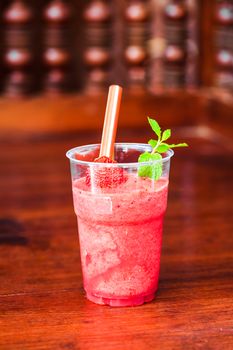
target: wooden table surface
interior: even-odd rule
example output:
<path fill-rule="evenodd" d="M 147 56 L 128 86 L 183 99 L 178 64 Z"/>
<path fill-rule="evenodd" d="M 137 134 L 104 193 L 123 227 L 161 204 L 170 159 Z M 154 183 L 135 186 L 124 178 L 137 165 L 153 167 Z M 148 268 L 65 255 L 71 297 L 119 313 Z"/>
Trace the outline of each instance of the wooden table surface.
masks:
<path fill-rule="evenodd" d="M 156 300 L 143 306 L 132 308 L 114 308 L 96 305 L 86 300 L 82 287 L 79 251 L 76 227 L 76 219 L 73 211 L 68 160 L 64 156 L 65 151 L 73 146 L 98 141 L 100 134 L 68 135 L 9 141 L 0 141 L 0 345 L 1 350 L 54 350 L 119 349 L 208 349 L 233 349 L 233 303 L 232 299 L 233 285 L 232 273 L 233 269 L 232 242 L 233 243 L 231 182 L 233 177 L 231 144 L 220 138 L 215 141 L 208 139 L 188 139 L 188 135 L 182 138 L 190 142 L 190 149 L 177 151 L 172 163 L 168 211 L 165 219 L 160 284 Z M 146 140 L 145 136 L 122 135 L 122 140 Z"/>

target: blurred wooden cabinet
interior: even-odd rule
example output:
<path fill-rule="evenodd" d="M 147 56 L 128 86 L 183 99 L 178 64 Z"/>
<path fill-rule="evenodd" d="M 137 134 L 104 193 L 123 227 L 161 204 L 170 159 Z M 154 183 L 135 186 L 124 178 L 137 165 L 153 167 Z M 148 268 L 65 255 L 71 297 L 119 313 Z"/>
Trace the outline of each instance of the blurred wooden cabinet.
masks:
<path fill-rule="evenodd" d="M 111 83 L 118 83 L 133 89 L 144 89 L 156 94 L 162 90 L 191 89 L 203 86 L 215 86 L 231 90 L 233 86 L 233 55 L 232 51 L 233 41 L 233 0 L 163 0 L 39 0 L 35 1 L 23 0 L 2 0 L 1 5 L 1 92 L 5 95 L 14 96 L 31 94 L 56 93 L 67 91 L 101 91 Z"/>
<path fill-rule="evenodd" d="M 0 127 L 4 130 L 62 130 L 94 128 L 101 126 L 108 84 L 122 84 L 126 97 L 124 101 L 126 106 L 123 126 L 143 125 L 146 113 L 155 113 L 165 120 L 170 117 L 174 122 L 192 123 L 208 114 L 210 100 L 215 100 L 228 107 L 219 110 L 229 116 L 232 110 L 233 70 L 233 0 L 34 0 L 1 0 L 0 6 Z M 53 100 L 49 99 L 49 95 L 58 96 Z"/>

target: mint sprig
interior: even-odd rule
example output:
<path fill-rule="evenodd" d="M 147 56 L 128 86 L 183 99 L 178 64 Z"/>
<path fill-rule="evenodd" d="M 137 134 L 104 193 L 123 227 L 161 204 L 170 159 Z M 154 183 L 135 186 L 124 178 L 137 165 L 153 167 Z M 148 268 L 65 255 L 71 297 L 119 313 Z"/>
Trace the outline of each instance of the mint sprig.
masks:
<path fill-rule="evenodd" d="M 151 165 L 143 165 L 139 167 L 138 172 L 139 177 L 148 177 L 154 180 L 158 180 L 162 174 L 162 161 L 158 161 L 163 159 L 161 154 L 167 152 L 169 149 L 179 147 L 188 147 L 188 143 L 170 144 L 163 142 L 167 140 L 171 137 L 171 129 L 167 129 L 162 132 L 161 128 L 157 121 L 148 117 L 148 121 L 152 129 L 155 133 L 157 137 L 157 140 L 151 139 L 148 142 L 152 148 L 151 153 L 145 152 L 138 157 L 138 162 L 151 162 Z"/>
<path fill-rule="evenodd" d="M 158 160 L 161 160 L 162 158 L 161 154 L 157 153 L 151 154 L 153 153 L 146 152 L 142 154 L 139 157 L 138 161 L 141 162 L 152 162 L 150 165 L 143 165 L 139 167 L 138 171 L 138 175 L 141 177 L 148 177 L 155 180 L 159 179 L 162 174 L 162 162 L 158 162 Z M 153 161 L 157 161 L 156 162 L 153 163 Z"/>

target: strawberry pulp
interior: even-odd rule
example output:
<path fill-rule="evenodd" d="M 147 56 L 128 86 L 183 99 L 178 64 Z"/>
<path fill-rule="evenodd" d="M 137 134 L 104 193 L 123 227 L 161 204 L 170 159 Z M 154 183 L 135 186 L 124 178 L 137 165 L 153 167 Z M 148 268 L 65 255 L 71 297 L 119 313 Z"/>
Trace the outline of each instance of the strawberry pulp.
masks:
<path fill-rule="evenodd" d="M 118 167 L 117 166 L 105 166 L 101 167 L 101 166 L 91 168 L 91 167 L 87 169 L 86 176 L 86 185 L 89 186 L 93 185 L 94 186 L 100 188 L 114 188 L 123 183 L 127 181 L 127 176 L 123 169 Z M 95 163 L 104 163 L 106 164 L 117 163 L 116 161 L 104 156 L 100 157 L 99 157 L 94 160 Z"/>

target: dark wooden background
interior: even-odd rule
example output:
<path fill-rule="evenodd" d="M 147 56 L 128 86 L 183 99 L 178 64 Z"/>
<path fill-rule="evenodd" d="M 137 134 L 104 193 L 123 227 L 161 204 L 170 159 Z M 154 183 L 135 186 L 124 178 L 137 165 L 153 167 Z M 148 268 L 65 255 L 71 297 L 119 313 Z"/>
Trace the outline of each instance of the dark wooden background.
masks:
<path fill-rule="evenodd" d="M 124 0 L 119 1 L 45 0 L 32 1 L 14 0 L 1 1 L 0 22 L 0 75 L 0 127 L 4 134 L 48 132 L 67 130 L 74 131 L 93 129 L 101 126 L 108 85 L 112 83 L 121 83 L 124 88 L 125 104 L 130 106 L 131 112 L 126 115 L 124 109 L 120 124 L 124 127 L 145 127 L 145 114 L 157 115 L 165 122 L 177 124 L 181 121 L 190 124 L 211 117 L 212 106 L 221 105 L 223 117 L 229 113 L 232 97 L 232 1 L 166 0 L 161 6 L 158 1 Z M 137 49 L 135 54 L 127 53 L 132 46 Z M 138 9 L 135 15 L 135 5 Z M 223 80 L 228 80 L 228 86 Z"/>
<path fill-rule="evenodd" d="M 94 84 L 97 91 L 112 82 L 131 87 L 135 85 L 135 75 L 146 72 L 146 80 L 141 82 L 142 87 L 155 93 L 163 88 L 204 87 L 214 86 L 232 89 L 232 5 L 232 0 L 221 1 L 203 0 L 166 0 L 162 3 L 155 0 L 121 0 L 117 1 L 93 0 L 88 1 L 80 0 L 39 0 L 35 1 L 19 0 L 2 0 L 0 6 L 0 33 L 1 37 L 0 54 L 2 95 L 19 96 L 52 92 L 93 90 Z M 24 52 L 12 61 L 8 51 L 24 49 Z M 140 49 L 135 56 L 126 49 L 133 46 Z M 52 57 L 47 51 L 52 49 L 61 50 Z M 23 77 L 13 78 L 13 72 L 23 73 Z M 166 52 L 172 45 L 172 51 Z M 157 82 L 161 73 L 161 81 Z"/>

